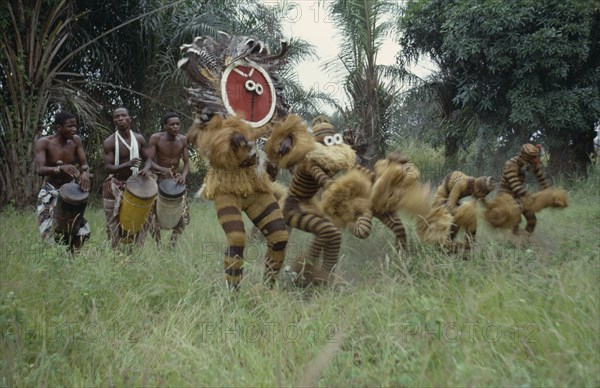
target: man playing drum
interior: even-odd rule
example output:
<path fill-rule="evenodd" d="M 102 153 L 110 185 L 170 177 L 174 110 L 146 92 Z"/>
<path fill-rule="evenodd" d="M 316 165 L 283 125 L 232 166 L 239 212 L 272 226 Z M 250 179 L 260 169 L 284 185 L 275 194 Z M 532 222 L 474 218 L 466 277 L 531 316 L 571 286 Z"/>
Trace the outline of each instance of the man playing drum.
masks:
<path fill-rule="evenodd" d="M 148 156 L 152 163 L 152 169 L 158 173 L 158 184 L 167 179 L 174 179 L 178 185 L 185 185 L 187 176 L 189 172 L 189 153 L 187 137 L 179 133 L 180 125 L 181 124 L 179 116 L 173 112 L 168 112 L 162 119 L 162 124 L 163 132 L 152 134 L 149 140 Z M 186 227 L 189 223 L 189 214 L 186 199 L 182 198 L 183 204 L 180 220 L 173 229 L 170 240 L 172 245 L 175 245 L 177 240 L 181 235 Z M 161 227 L 155 211 L 151 228 L 151 232 L 158 245 L 161 239 L 160 231 Z M 182 170 L 179 169 L 181 159 L 183 162 L 183 166 Z"/>
<path fill-rule="evenodd" d="M 109 136 L 103 143 L 105 168 L 110 174 L 103 184 L 103 205 L 107 221 L 107 233 L 113 247 L 116 248 L 121 241 L 127 237 L 120 226 L 119 217 L 120 206 L 126 185 L 127 179 L 136 174 L 146 176 L 146 170 L 138 170 L 143 161 L 149 170 L 151 162 L 147 156 L 145 139 L 141 134 L 133 132 L 130 128 L 131 124 L 131 118 L 127 109 L 122 106 L 113 111 L 113 122 L 117 129 L 115 133 Z M 142 246 L 144 238 L 149 226 L 149 219 L 142 229 L 133 236 L 133 240 L 138 246 Z"/>
<path fill-rule="evenodd" d="M 90 237 L 90 225 L 82 216 L 78 219 L 73 231 L 73 235 L 64 232 L 56 233 L 56 220 L 54 211 L 59 195 L 59 189 L 65 184 L 73 181 L 79 177 L 81 190 L 89 193 L 90 185 L 89 169 L 81 139 L 76 133 L 77 129 L 77 121 L 74 115 L 66 111 L 62 111 L 55 116 L 54 123 L 56 127 L 55 133 L 37 140 L 35 150 L 36 173 L 46 178 L 38 196 L 37 210 L 39 230 L 42 237 L 46 239 L 54 235 L 56 242 L 68 243 L 71 252 L 81 247 L 84 241 Z"/>

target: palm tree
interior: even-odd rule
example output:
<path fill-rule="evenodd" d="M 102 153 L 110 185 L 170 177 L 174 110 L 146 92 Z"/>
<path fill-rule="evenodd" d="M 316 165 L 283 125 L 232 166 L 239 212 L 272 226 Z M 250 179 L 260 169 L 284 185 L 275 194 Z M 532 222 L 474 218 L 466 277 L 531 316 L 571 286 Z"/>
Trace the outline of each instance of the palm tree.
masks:
<path fill-rule="evenodd" d="M 270 9 L 258 1 L 230 0 L 219 2 L 204 0 L 182 0 L 166 3 L 160 0 L 109 0 L 99 7 L 89 0 L 63 0 L 55 1 L 11 0 L 0 5 L 0 107 L 2 114 L 0 125 L 0 207 L 13 199 L 18 207 L 31 203 L 41 182 L 34 169 L 33 158 L 35 141 L 44 134 L 53 113 L 60 109 L 69 109 L 80 117 L 80 129 L 92 165 L 102 166 L 101 142 L 110 132 L 108 114 L 115 104 L 124 104 L 139 116 L 138 123 L 145 133 L 158 125 L 158 119 L 165 110 L 187 111 L 184 94 L 185 76 L 176 69 L 180 44 L 190 42 L 195 36 L 208 34 L 213 35 L 222 29 L 234 34 L 256 35 L 273 44 L 282 36 L 281 24 Z M 290 50 L 290 63 L 313 53 L 313 47 L 297 39 Z M 299 101 L 304 95 L 301 89 L 290 81 L 290 85 Z"/>
<path fill-rule="evenodd" d="M 338 23 L 343 39 L 342 48 L 337 59 L 326 65 L 327 68 L 334 64 L 343 75 L 344 87 L 350 101 L 350 106 L 346 107 L 338 106 L 346 126 L 360 134 L 373 147 L 370 151 L 373 157 L 378 158 L 384 155 L 386 138 L 391 130 L 391 110 L 399 92 L 394 83 L 405 73 L 402 69 L 392 66 L 377 65 L 377 56 L 384 39 L 392 32 L 394 25 L 391 20 L 385 20 L 387 14 L 395 14 L 396 3 L 388 0 L 336 0 L 331 7 L 332 18 Z"/>
<path fill-rule="evenodd" d="M 30 203 L 40 183 L 40 178 L 35 173 L 33 158 L 35 141 L 44 133 L 52 113 L 67 108 L 75 113 L 87 124 L 101 130 L 95 102 L 74 81 L 73 74 L 68 71 L 69 62 L 80 52 L 76 50 L 65 51 L 67 43 L 72 38 L 77 15 L 73 13 L 72 1 L 66 0 L 55 2 L 31 1 L 13 1 L 4 3 L 0 9 L 2 15 L 0 43 L 2 48 L 0 60 L 0 104 L 2 111 L 0 126 L 0 206 L 13 199 L 18 207 Z"/>

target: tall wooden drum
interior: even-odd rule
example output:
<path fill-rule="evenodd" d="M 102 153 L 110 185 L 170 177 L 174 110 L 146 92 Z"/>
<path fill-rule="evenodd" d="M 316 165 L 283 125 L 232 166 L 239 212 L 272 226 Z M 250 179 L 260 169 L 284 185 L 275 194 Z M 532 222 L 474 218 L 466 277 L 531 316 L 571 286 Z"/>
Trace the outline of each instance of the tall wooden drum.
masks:
<path fill-rule="evenodd" d="M 77 233 L 81 225 L 89 196 L 89 192 L 84 192 L 78 183 L 71 182 L 62 185 L 59 192 L 57 203 L 54 209 L 54 216 L 56 220 L 56 231 L 72 235 Z"/>
<path fill-rule="evenodd" d="M 142 176 L 137 174 L 131 176 L 127 181 L 119 212 L 119 221 L 121 228 L 129 234 L 134 234 L 142 230 L 152 209 L 153 204 L 157 196 L 158 190 L 155 180 L 147 176 Z"/>
<path fill-rule="evenodd" d="M 184 197 L 187 188 L 185 184 L 179 184 L 173 179 L 166 179 L 159 183 L 159 193 L 156 208 L 156 215 L 161 229 L 172 229 L 179 223 L 184 206 Z"/>

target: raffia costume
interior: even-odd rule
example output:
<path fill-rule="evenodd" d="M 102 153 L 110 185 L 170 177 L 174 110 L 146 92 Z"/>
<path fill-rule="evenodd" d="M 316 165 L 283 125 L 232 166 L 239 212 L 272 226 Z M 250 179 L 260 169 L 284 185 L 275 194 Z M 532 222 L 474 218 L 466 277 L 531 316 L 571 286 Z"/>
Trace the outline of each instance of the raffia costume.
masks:
<path fill-rule="evenodd" d="M 539 148 L 532 144 L 527 143 L 521 147 L 519 155 L 505 162 L 502 178 L 498 194 L 491 203 L 486 203 L 486 219 L 492 226 L 500 228 L 512 228 L 514 233 L 518 233 L 521 214 L 525 217 L 526 223 L 525 231 L 529 234 L 533 233 L 537 223 L 536 213 L 547 207 L 563 208 L 568 206 L 568 200 L 566 192 L 561 189 L 551 189 L 550 184 L 540 166 L 539 153 Z M 525 175 L 528 170 L 533 172 L 542 191 L 531 194 L 524 188 Z"/>
<path fill-rule="evenodd" d="M 282 52 L 276 55 L 270 55 L 265 45 L 258 40 L 246 37 L 232 37 L 220 31 L 216 39 L 209 37 L 197 37 L 192 44 L 181 46 L 187 56 L 178 64 L 198 87 L 188 89 L 189 101 L 196 108 L 196 119 L 187 137 L 209 161 L 209 167 L 204 184 L 203 197 L 214 201 L 219 221 L 227 238 L 227 248 L 224 254 L 225 280 L 230 288 L 237 289 L 242 279 L 245 235 L 242 213 L 243 211 L 260 230 L 268 241 L 265 275 L 266 284 L 272 285 L 283 264 L 288 237 L 287 229 L 280 209 L 273 195 L 270 179 L 262 159 L 256 149 L 255 140 L 266 133 L 273 120 L 287 116 L 287 106 L 281 94 L 282 88 L 275 73 L 283 64 L 287 45 L 282 42 Z"/>
<path fill-rule="evenodd" d="M 433 202 L 432 207 L 445 207 L 453 217 L 453 223 L 450 232 L 449 240 L 454 240 L 460 229 L 464 227 L 466 234 L 465 241 L 467 245 L 474 240 L 477 227 L 477 216 L 476 207 L 478 199 L 482 199 L 494 189 L 493 177 L 486 176 L 476 178 L 469 176 L 460 171 L 456 171 L 449 173 L 438 187 Z M 474 199 L 461 205 L 460 200 L 470 195 Z"/>
<path fill-rule="evenodd" d="M 394 206 L 390 207 L 381 204 L 381 198 L 376 198 L 380 195 L 386 195 L 390 192 L 384 193 L 380 190 L 390 182 L 383 182 L 390 177 L 385 172 L 391 168 L 401 168 L 409 161 L 406 157 L 397 151 L 390 153 L 386 159 L 376 162 L 375 171 L 369 169 L 361 165 L 355 167 L 368 175 L 373 185 L 372 191 L 370 194 L 370 206 L 374 216 L 380 220 L 386 227 L 391 230 L 395 237 L 395 247 L 397 251 L 405 250 L 407 246 L 406 233 L 403 223 L 397 213 L 398 208 Z"/>
<path fill-rule="evenodd" d="M 292 227 L 316 235 L 309 249 L 308 259 L 316 265 L 322 255 L 322 264 L 318 269 L 326 278 L 330 276 L 337 264 L 341 242 L 341 232 L 339 227 L 314 204 L 318 193 L 334 184 L 334 177 L 339 171 L 351 169 L 355 164 L 355 153 L 349 146 L 343 143 L 341 135 L 336 135 L 331 124 L 326 119 L 320 118 L 313 119 L 313 132 L 312 137 L 299 118 L 288 119 L 285 125 L 275 127 L 266 147 L 268 158 L 277 162 L 280 168 L 295 168 L 285 201 L 283 212 L 287 224 Z M 370 230 L 370 210 L 368 214 L 361 214 L 351 231 L 359 237 L 366 237 L 363 231 Z M 287 135 L 292 139 L 292 150 L 282 157 L 276 151 Z"/>
<path fill-rule="evenodd" d="M 372 202 L 372 190 L 378 178 L 376 172 L 357 163 L 352 170 L 332 184 L 323 194 L 322 203 L 323 210 L 338 226 L 348 228 L 357 238 L 367 238 L 371 231 L 371 218 L 375 217 L 391 230 L 395 237 L 395 244 L 396 250 L 404 250 L 406 246 L 406 233 L 403 223 L 394 210 L 377 208 Z M 395 160 L 396 153 L 392 153 L 390 161 L 394 159 L 394 163 L 405 163 L 407 160 Z"/>
<path fill-rule="evenodd" d="M 399 152 L 395 150 L 387 158 L 377 161 L 374 169 L 375 179 L 371 195 L 371 206 L 373 213 L 381 219 L 396 235 L 397 249 L 406 248 L 406 235 L 404 227 L 396 212 L 401 212 L 416 220 L 417 228 L 417 234 L 422 242 L 440 243 L 447 237 L 451 223 L 451 217 L 447 210 L 440 208 L 432 208 L 429 204 L 429 196 L 430 190 L 429 185 L 420 183 L 420 172 L 418 168 Z"/>

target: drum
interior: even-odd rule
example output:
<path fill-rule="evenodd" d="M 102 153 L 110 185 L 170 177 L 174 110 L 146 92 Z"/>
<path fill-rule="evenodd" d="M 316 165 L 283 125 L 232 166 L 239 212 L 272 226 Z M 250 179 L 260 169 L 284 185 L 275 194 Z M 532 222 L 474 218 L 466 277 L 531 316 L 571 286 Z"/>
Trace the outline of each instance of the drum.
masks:
<path fill-rule="evenodd" d="M 127 181 L 119 211 L 119 222 L 123 230 L 130 234 L 134 234 L 142 230 L 147 220 L 158 192 L 157 185 L 154 179 L 147 176 L 142 176 L 138 174 L 131 176 Z"/>
<path fill-rule="evenodd" d="M 64 184 L 60 188 L 57 203 L 54 209 L 54 215 L 56 222 L 56 230 L 63 233 L 75 235 L 79 230 L 87 204 L 89 193 L 82 190 L 79 184 L 73 182 Z"/>
<path fill-rule="evenodd" d="M 184 206 L 184 195 L 186 192 L 186 184 L 179 184 L 173 179 L 166 179 L 159 183 L 158 190 L 159 193 L 156 208 L 156 215 L 161 229 L 172 229 L 179 223 Z"/>

